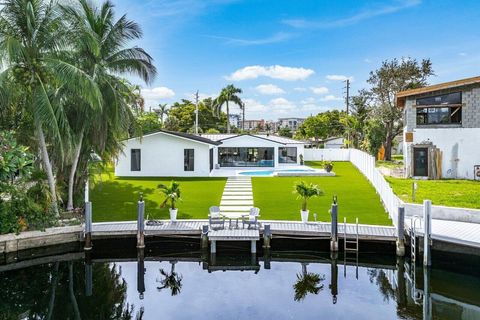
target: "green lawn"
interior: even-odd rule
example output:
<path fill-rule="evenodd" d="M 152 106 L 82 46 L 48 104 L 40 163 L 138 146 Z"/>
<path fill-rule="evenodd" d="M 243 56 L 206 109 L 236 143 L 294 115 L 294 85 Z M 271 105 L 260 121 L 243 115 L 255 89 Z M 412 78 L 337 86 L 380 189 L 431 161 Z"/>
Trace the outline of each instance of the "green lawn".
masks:
<path fill-rule="evenodd" d="M 343 217 L 347 216 L 347 222 L 354 222 L 357 216 L 361 224 L 391 225 L 391 221 L 384 209 L 379 198 L 374 189 L 362 174 L 349 162 L 335 162 L 334 167 L 335 177 L 293 177 L 253 178 L 254 204 L 261 209 L 261 219 L 300 220 L 300 209 L 301 203 L 293 193 L 294 182 L 303 180 L 317 184 L 323 191 L 325 195 L 309 201 L 310 220 L 313 220 L 313 213 L 317 213 L 317 221 L 330 221 L 330 215 L 328 211 L 331 205 L 333 195 L 338 195 L 339 219 L 343 223 Z M 319 162 L 308 162 L 307 165 L 314 167 L 319 167 Z"/>
<path fill-rule="evenodd" d="M 114 177 L 112 172 L 101 175 L 101 179 L 97 179 L 94 188 L 90 192 L 90 196 L 93 208 L 93 219 L 95 222 L 106 221 L 117 221 L 136 220 L 137 203 L 141 191 L 143 193 L 145 201 L 146 213 L 150 218 L 161 219 L 169 219 L 168 208 L 159 208 L 163 198 L 156 186 L 161 183 L 167 184 L 173 179 L 160 177 L 148 178 L 122 178 Z M 180 183 L 183 201 L 178 203 L 178 219 L 184 219 L 197 218 L 206 219 L 208 212 L 208 207 L 219 204 L 226 180 L 225 178 L 173 178 Z"/>
<path fill-rule="evenodd" d="M 419 180 L 384 177 L 390 184 L 394 191 L 403 201 L 412 202 L 412 183 L 417 182 L 416 200 L 415 203 L 423 203 L 423 199 L 427 199 L 431 200 L 433 204 L 448 206 L 472 208 L 480 209 L 480 182 L 476 181 L 460 180 Z"/>

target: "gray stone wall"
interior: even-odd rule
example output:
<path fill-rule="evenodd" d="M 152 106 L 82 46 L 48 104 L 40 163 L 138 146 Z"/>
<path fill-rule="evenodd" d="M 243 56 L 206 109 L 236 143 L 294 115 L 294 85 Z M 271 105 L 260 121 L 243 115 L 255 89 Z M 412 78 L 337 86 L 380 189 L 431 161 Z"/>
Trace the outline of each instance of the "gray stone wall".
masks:
<path fill-rule="evenodd" d="M 462 101 L 463 105 L 462 110 L 462 127 L 467 128 L 480 128 L 480 85 L 473 86 L 467 86 L 462 89 Z M 452 92 L 457 92 L 460 90 L 458 89 L 443 90 L 416 96 L 407 97 L 405 104 L 404 121 L 407 131 L 410 132 L 417 127 L 416 122 L 416 112 L 415 103 L 417 98 L 440 95 Z M 428 127 L 432 128 L 435 126 L 430 126 Z"/>

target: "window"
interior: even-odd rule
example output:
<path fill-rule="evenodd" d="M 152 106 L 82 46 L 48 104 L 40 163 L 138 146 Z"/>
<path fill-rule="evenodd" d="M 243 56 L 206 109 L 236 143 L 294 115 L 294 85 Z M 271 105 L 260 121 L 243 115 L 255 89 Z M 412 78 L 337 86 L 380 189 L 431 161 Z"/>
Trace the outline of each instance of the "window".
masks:
<path fill-rule="evenodd" d="M 131 171 L 141 171 L 141 149 L 131 149 Z"/>
<path fill-rule="evenodd" d="M 184 149 L 184 171 L 194 171 L 194 149 Z"/>
<path fill-rule="evenodd" d="M 231 147 L 223 147 L 218 149 L 218 162 L 221 167 L 274 167 L 274 148 L 257 148 L 241 147 L 237 148 Z"/>
<path fill-rule="evenodd" d="M 422 125 L 449 124 L 461 124 L 462 114 L 462 96 L 461 92 L 447 94 L 423 98 L 417 99 L 416 102 L 417 108 L 416 112 L 417 124 Z"/>
<path fill-rule="evenodd" d="M 295 147 L 280 147 L 279 150 L 279 163 L 297 163 L 297 148 Z"/>

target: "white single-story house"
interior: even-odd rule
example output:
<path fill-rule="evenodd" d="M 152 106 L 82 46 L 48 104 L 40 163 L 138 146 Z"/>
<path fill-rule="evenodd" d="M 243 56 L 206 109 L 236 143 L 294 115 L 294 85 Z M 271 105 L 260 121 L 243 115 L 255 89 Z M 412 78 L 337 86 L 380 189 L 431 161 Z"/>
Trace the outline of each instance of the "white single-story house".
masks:
<path fill-rule="evenodd" d="M 158 132 L 146 135 L 140 138 L 133 138 L 125 141 L 123 151 L 117 160 L 115 167 L 115 176 L 132 176 L 136 177 L 159 176 L 197 177 L 210 176 L 214 170 L 224 168 L 235 168 L 239 169 L 265 167 L 275 168 L 300 164 L 300 155 L 303 155 L 305 142 L 273 135 L 229 134 L 210 134 L 196 135 L 162 130 Z"/>
<path fill-rule="evenodd" d="M 435 179 L 442 178 L 465 179 L 480 179 L 480 77 L 474 77 L 396 93 L 396 105 L 404 110 L 404 117 L 403 148 L 406 177 L 425 178 Z"/>
<path fill-rule="evenodd" d="M 339 149 L 343 147 L 344 145 L 344 138 L 342 137 L 331 137 L 326 139 L 325 139 L 322 141 L 325 149 Z"/>

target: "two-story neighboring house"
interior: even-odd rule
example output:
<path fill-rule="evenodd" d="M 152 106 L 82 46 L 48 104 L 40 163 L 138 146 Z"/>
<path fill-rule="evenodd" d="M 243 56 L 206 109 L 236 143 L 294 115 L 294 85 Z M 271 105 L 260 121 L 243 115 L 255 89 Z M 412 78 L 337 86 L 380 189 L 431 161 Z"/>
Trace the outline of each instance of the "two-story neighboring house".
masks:
<path fill-rule="evenodd" d="M 404 109 L 404 126 L 403 146 L 405 169 L 405 176 L 410 177 L 437 179 L 442 178 L 465 179 L 480 179 L 480 136 L 480 77 L 475 77 L 399 92 L 396 96 L 397 106 Z"/>
<path fill-rule="evenodd" d="M 278 126 L 281 127 L 287 127 L 291 129 L 289 130 L 295 131 L 302 125 L 305 120 L 305 118 L 279 118 L 278 121 Z"/>

